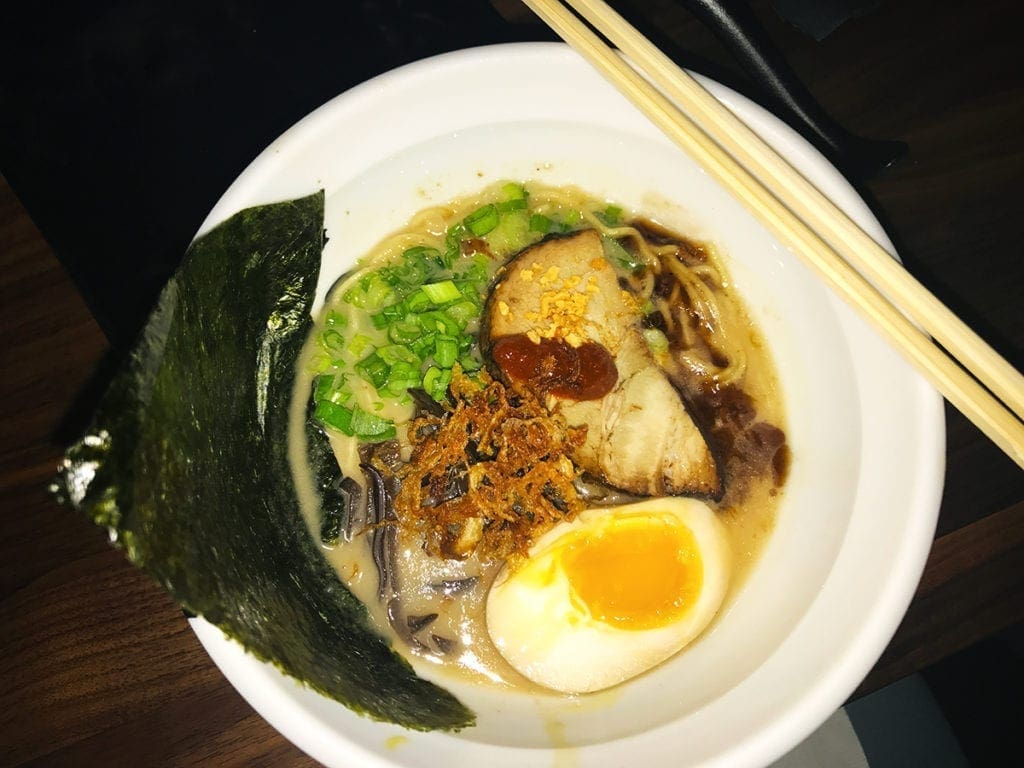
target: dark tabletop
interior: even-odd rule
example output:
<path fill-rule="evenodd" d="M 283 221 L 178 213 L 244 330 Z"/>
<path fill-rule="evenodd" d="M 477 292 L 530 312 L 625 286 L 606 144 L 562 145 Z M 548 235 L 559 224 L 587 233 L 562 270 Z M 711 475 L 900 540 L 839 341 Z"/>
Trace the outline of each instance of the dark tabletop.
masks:
<path fill-rule="evenodd" d="M 56 463 L 200 223 L 224 189 L 271 140 L 318 105 L 370 76 L 428 55 L 486 43 L 554 39 L 511 0 L 311 2 L 125 0 L 101 3 L 21 3 L 0 22 L 0 269 L 0 574 L 0 763 L 7 765 L 305 765 L 313 763 L 264 723 L 217 672 L 172 601 L 108 546 L 100 530 L 55 505 L 44 491 Z M 1024 362 L 1024 265 L 1021 230 L 1024 177 L 1024 11 L 1018 3 L 840 2 L 829 19 L 807 19 L 796 1 L 753 4 L 754 15 L 822 108 L 856 135 L 905 141 L 909 151 L 883 174 L 851 174 L 914 274 L 1017 366 Z M 1024 621 L 1024 474 L 958 414 L 947 408 L 948 464 L 937 538 L 917 595 L 893 642 L 855 696 L 991 643 Z M 765 101 L 769 97 L 685 2 L 631 0 L 615 5 L 680 62 Z M 1009 656 L 988 697 L 1019 710 L 1020 658 Z M 1009 739 L 1002 708 L 993 717 L 988 739 Z"/>

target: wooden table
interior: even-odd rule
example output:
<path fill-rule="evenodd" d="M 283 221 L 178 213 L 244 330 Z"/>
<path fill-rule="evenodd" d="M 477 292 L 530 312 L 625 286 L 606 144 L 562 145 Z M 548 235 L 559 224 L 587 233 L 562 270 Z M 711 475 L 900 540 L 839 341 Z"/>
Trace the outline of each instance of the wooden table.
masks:
<path fill-rule="evenodd" d="M 102 531 L 51 502 L 45 490 L 63 446 L 75 433 L 109 368 L 107 343 L 74 286 L 6 182 L 0 191 L 0 488 L 2 499 L 0 623 L 0 763 L 7 765 L 310 765 L 314 762 L 284 740 L 234 692 L 202 650 L 176 605 L 107 545 Z M 907 141 L 911 153 L 886 174 L 863 185 L 910 269 L 1020 368 L 1024 341 L 1022 215 L 1024 180 L 1024 61 L 1018 38 L 1024 11 L 1008 0 L 948 9 L 923 2 L 890 2 L 863 18 L 851 20 L 819 44 L 787 25 L 759 3 L 756 10 L 812 92 L 846 126 L 858 133 Z M 855 695 L 869 692 L 1024 620 L 1024 474 L 956 413 L 947 409 L 948 438 L 946 483 L 936 541 L 917 595 L 887 651 Z M 638 2 L 622 8 L 688 51 L 688 63 L 736 83 L 737 69 L 704 29 L 671 2 Z"/>

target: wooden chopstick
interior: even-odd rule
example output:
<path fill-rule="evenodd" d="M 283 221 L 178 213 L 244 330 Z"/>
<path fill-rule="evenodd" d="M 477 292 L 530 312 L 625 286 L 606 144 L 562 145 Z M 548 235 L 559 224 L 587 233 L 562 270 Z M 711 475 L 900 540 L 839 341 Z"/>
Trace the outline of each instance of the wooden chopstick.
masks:
<path fill-rule="evenodd" d="M 837 248 L 847 262 L 881 289 L 892 302 L 940 343 L 1019 417 L 1024 419 L 1024 377 L 923 286 L 840 209 L 684 70 L 678 66 L 602 0 L 567 0 L 579 13 L 644 71 L 665 95 L 682 105 L 689 116 L 734 158 L 768 187 L 778 199 Z"/>
<path fill-rule="evenodd" d="M 621 47 L 663 90 L 655 87 L 620 57 L 558 0 L 523 0 L 548 25 L 607 78 L 657 126 L 728 189 L 781 240 L 898 348 L 944 395 L 1022 468 L 1024 464 L 1024 378 L 919 284 L 881 247 L 690 77 L 671 62 L 601 0 L 568 0 L 598 29 Z M 1009 409 L 961 368 L 961 363 L 1009 404 Z M 915 322 L 941 342 L 957 359 L 948 356 Z M 898 308 L 869 279 L 902 302 Z M 688 114 L 702 118 L 703 129 Z M 687 110 L 681 111 L 666 93 Z"/>

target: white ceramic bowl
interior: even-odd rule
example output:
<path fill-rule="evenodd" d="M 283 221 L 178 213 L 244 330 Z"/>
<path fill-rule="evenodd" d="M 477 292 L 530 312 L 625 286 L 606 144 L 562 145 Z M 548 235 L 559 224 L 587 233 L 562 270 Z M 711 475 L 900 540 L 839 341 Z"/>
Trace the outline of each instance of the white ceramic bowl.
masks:
<path fill-rule="evenodd" d="M 418 733 L 362 718 L 260 663 L 203 621 L 192 623 L 209 654 L 244 697 L 285 736 L 325 765 L 479 766 L 754 766 L 767 764 L 798 743 L 839 707 L 879 657 L 910 601 L 934 534 L 943 473 L 944 438 L 941 400 L 934 391 L 725 192 L 568 48 L 557 43 L 487 47 L 441 56 L 382 75 L 338 97 L 302 120 L 265 150 L 227 191 L 203 225 L 206 229 L 243 207 L 326 190 L 328 236 L 317 299 L 354 260 L 423 207 L 471 192 L 502 178 L 571 184 L 653 214 L 676 229 L 716 244 L 773 350 L 788 411 L 787 435 L 795 458 L 776 529 L 750 578 L 710 633 L 675 659 L 610 693 L 584 698 L 534 697 L 443 683 L 477 713 L 479 725 L 458 734 Z M 879 224 L 840 174 L 796 134 L 759 107 L 719 85 L 706 85 L 882 243 L 889 244 Z"/>

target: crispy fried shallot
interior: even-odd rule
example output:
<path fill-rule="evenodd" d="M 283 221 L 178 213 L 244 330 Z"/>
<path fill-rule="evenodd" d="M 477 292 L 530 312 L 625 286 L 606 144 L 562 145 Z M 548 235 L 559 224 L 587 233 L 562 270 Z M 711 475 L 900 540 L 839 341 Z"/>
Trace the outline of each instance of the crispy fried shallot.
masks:
<path fill-rule="evenodd" d="M 536 539 L 560 521 L 573 519 L 585 507 L 574 486 L 576 470 L 567 455 L 585 440 L 586 428 L 568 428 L 561 417 L 550 415 L 531 395 L 512 392 L 483 374 L 476 381 L 457 372 L 451 384 L 455 405 L 442 416 L 423 415 L 409 426 L 413 449 L 410 462 L 400 471 L 401 489 L 394 502 L 399 522 L 423 534 L 427 553 L 446 558 L 464 558 L 474 551 L 484 561 L 522 558 Z"/>

